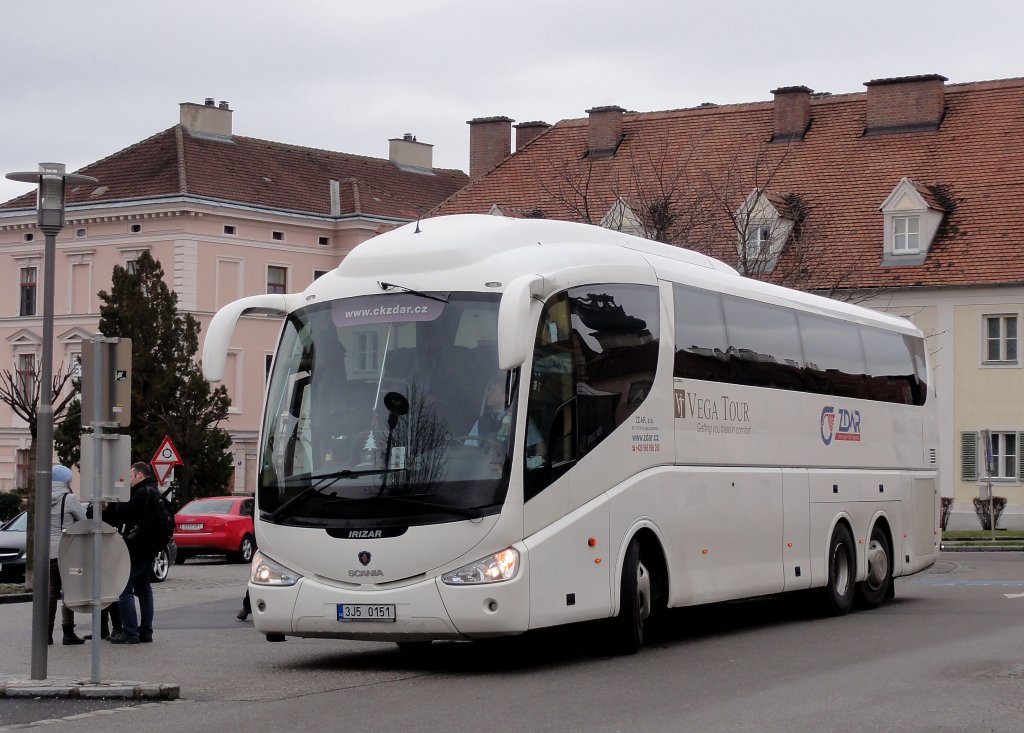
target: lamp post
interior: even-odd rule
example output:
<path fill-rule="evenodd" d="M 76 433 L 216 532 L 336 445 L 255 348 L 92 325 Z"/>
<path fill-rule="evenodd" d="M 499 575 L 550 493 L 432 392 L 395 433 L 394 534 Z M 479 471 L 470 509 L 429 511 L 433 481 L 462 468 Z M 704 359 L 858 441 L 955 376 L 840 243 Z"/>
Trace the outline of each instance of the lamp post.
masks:
<path fill-rule="evenodd" d="M 18 172 L 6 174 L 9 180 L 38 184 L 37 209 L 37 225 L 45 235 L 43 291 L 42 353 L 40 375 L 40 400 L 36 410 L 37 421 L 34 508 L 34 565 L 33 610 L 31 674 L 33 679 L 46 679 L 49 627 L 48 606 L 49 578 L 50 516 L 53 446 L 52 362 L 53 358 L 54 298 L 54 266 L 56 239 L 65 222 L 65 183 L 96 183 L 96 178 L 77 174 L 67 174 L 63 163 L 40 163 L 38 172 Z"/>

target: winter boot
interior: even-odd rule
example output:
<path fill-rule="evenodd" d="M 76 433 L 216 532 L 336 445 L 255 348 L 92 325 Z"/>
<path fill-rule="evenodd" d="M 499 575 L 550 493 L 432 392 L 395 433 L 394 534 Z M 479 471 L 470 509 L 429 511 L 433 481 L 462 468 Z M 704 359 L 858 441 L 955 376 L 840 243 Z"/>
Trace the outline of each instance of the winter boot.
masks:
<path fill-rule="evenodd" d="M 65 624 L 63 627 L 63 636 L 62 645 L 77 645 L 84 644 L 85 640 L 77 636 L 74 631 L 74 625 Z"/>

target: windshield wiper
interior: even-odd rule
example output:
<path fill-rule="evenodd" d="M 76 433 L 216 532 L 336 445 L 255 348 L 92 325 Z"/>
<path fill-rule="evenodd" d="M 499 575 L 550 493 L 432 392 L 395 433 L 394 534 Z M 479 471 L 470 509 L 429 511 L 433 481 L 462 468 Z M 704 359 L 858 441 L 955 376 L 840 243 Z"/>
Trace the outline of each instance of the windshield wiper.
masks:
<path fill-rule="evenodd" d="M 434 300 L 444 303 L 449 303 L 450 299 L 439 296 L 429 294 L 390 282 L 378 281 L 378 284 L 382 290 L 388 290 L 392 288 L 396 288 L 404 292 L 428 299 Z"/>
<path fill-rule="evenodd" d="M 340 479 L 387 473 L 403 469 L 371 469 L 359 470 L 343 469 L 322 474 L 311 474 L 307 476 L 301 475 L 292 477 L 290 481 L 307 480 L 316 482 L 284 502 L 266 516 L 267 521 L 276 522 L 287 509 L 297 504 L 314 493 L 320 493 Z"/>

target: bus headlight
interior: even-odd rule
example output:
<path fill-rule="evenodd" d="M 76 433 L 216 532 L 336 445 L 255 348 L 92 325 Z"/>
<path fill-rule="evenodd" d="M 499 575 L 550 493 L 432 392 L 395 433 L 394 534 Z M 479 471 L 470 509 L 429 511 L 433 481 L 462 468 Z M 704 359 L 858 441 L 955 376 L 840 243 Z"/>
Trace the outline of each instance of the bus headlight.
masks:
<path fill-rule="evenodd" d="M 506 581 L 514 578 L 518 571 L 519 565 L 519 552 L 511 547 L 442 575 L 441 579 L 443 583 L 451 585 L 478 584 Z"/>
<path fill-rule="evenodd" d="M 300 575 L 265 556 L 260 551 L 253 556 L 250 582 L 257 585 L 274 586 L 291 586 L 298 582 Z"/>

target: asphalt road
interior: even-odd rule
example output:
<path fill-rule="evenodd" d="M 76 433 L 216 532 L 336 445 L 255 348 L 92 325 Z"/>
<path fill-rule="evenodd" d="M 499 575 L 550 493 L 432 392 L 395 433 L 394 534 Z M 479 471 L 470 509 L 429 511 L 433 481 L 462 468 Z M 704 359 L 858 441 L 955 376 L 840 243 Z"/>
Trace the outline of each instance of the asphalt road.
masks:
<path fill-rule="evenodd" d="M 354 731 L 716 731 L 859 731 L 1004 731 L 1024 731 L 1024 556 L 1020 553 L 947 553 L 931 571 L 897 582 L 897 599 L 879 609 L 832 620 L 808 612 L 803 596 L 722 604 L 673 612 L 669 633 L 633 657 L 609 657 L 600 648 L 601 625 L 587 625 L 488 643 L 435 643 L 424 655 L 410 655 L 389 644 L 293 639 L 273 645 L 236 618 L 247 568 L 217 563 L 177 565 L 170 581 L 158 587 L 155 644 L 102 648 L 102 677 L 181 684 L 180 701 L 136 704 L 115 701 L 0 700 L 0 727 L 21 726 L 45 720 L 78 732 L 133 728 L 146 731 L 311 730 Z M 29 676 L 30 605 L 0 605 L 0 676 Z M 50 647 L 49 674 L 89 676 L 91 647 Z"/>

